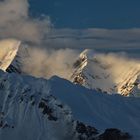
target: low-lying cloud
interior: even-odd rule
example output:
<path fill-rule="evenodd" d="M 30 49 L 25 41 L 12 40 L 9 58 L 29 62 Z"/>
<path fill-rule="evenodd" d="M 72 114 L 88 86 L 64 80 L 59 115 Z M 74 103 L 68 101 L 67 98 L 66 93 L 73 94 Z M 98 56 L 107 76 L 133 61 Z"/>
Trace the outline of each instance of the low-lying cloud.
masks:
<path fill-rule="evenodd" d="M 43 48 L 42 49 L 38 48 L 30 48 L 32 47 L 28 48 L 27 49 L 29 55 L 25 55 L 25 53 L 20 53 L 22 64 L 22 71 L 29 74 L 34 76 L 41 77 L 49 78 L 54 75 L 56 75 L 66 79 L 70 79 L 71 74 L 72 76 L 73 69 L 73 65 L 75 61 L 76 60 L 78 55 L 78 51 L 77 51 L 70 49 L 49 50 L 47 50 Z M 25 52 L 27 50 L 25 50 L 21 52 Z"/>
<path fill-rule="evenodd" d="M 106 66 L 108 66 L 108 71 L 110 74 L 113 83 L 117 84 L 122 82 L 123 84 L 123 81 L 126 81 L 126 79 L 130 79 L 129 80 L 133 78 L 135 79 L 140 73 L 140 61 L 135 59 L 130 59 L 126 54 L 122 53 L 117 54 L 113 53 L 108 53 L 110 54 L 99 54 L 98 53 L 97 58 L 101 63 L 102 64 Z"/>

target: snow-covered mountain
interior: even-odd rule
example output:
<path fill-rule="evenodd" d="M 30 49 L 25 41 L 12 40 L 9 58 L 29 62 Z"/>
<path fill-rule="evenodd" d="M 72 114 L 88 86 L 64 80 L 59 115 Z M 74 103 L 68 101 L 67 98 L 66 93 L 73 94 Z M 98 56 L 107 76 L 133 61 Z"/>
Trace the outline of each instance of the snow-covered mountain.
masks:
<path fill-rule="evenodd" d="M 140 128 L 139 124 L 140 120 L 140 103 L 139 105 L 140 99 L 138 98 L 129 98 L 117 95 L 113 95 L 103 94 L 96 91 L 87 89 L 83 87 L 76 85 L 64 79 L 55 76 L 48 80 L 40 78 L 36 78 L 29 76 L 23 76 L 13 73 L 9 74 L 4 72 L 0 70 L 0 135 L 0 139 L 5 140 L 13 139 L 16 140 L 32 140 L 30 139 L 39 140 L 94 140 L 115 140 L 116 136 L 120 140 L 128 140 L 132 138 L 136 140 L 140 137 Z"/>
<path fill-rule="evenodd" d="M 37 78 L 26 75 L 23 72 L 21 76 L 17 67 L 17 71 L 13 71 L 18 64 L 20 64 L 20 58 L 17 52 L 19 44 L 16 43 L 9 48 L 14 55 L 9 55 L 9 50 L 5 51 L 5 55 L 10 59 L 5 59 L 5 57 L 1 57 L 1 63 L 6 61 L 8 65 L 3 66 L 2 64 L 0 67 L 0 88 L 0 140 L 10 140 L 8 139 L 20 140 L 65 140 L 116 140 L 117 137 L 120 140 L 127 140 L 131 139 L 138 140 L 140 137 L 140 125 L 139 127 L 140 119 L 140 103 L 140 98 L 130 97 L 125 97 L 118 95 L 112 95 L 104 94 L 95 88 L 96 90 L 88 89 L 79 85 L 76 85 L 67 80 L 54 76 L 48 80 L 41 78 Z M 107 68 L 96 58 L 96 60 L 92 59 L 93 52 L 86 52 L 86 51 L 80 55 L 80 59 L 74 64 L 75 68 L 79 67 L 78 71 L 81 67 L 81 73 L 88 66 L 88 62 L 92 61 L 90 66 L 92 68 L 92 64 L 95 63 L 95 68 L 102 67 L 104 73 Z M 10 70 L 11 74 L 3 71 L 7 68 L 11 61 L 14 68 Z M 139 82 L 137 77 L 137 80 L 133 80 L 137 86 Z M 94 69 L 88 69 L 86 72 L 90 72 L 92 73 Z M 86 83 L 81 80 L 81 84 Z M 16 53 L 18 55 L 15 57 Z"/>
<path fill-rule="evenodd" d="M 111 56 L 96 54 L 93 51 L 89 50 L 84 50 L 80 55 L 78 59 L 75 63 L 74 66 L 75 70 L 74 71 L 71 79 L 74 83 L 79 84 L 91 89 L 95 89 L 99 91 L 110 93 L 118 93 L 125 96 L 132 95 L 132 92 L 135 96 L 135 89 L 140 92 L 138 87 L 139 83 L 140 68 L 140 64 L 138 63 L 132 62 L 134 61 L 129 62 L 126 60 L 122 60 L 116 56 L 111 55 Z"/>
<path fill-rule="evenodd" d="M 139 86 L 140 64 L 139 63 L 131 62 L 117 58 L 119 56 L 110 56 L 98 54 L 95 53 L 91 50 L 84 50 L 79 56 L 78 60 L 74 63 L 74 70 L 72 76 L 70 80 L 75 83 L 78 84 L 82 85 L 88 88 L 93 89 L 107 93 L 118 93 L 125 96 L 139 96 L 140 91 Z M 23 70 L 25 65 L 21 64 L 25 57 L 27 62 L 27 58 L 30 58 L 30 55 L 28 51 L 28 48 L 24 47 L 20 46 L 22 47 L 16 49 L 16 55 L 11 59 L 14 61 L 10 61 L 8 62 L 12 62 L 8 68 L 5 70 L 10 73 L 12 72 L 21 73 L 27 73 Z"/>
<path fill-rule="evenodd" d="M 139 86 L 140 65 L 139 63 L 129 62 L 122 60 L 121 60 L 115 56 L 108 56 L 96 54 L 93 51 L 89 50 L 84 50 L 74 64 L 74 71 L 70 80 L 75 83 L 79 84 L 91 89 L 95 89 L 103 92 L 110 93 L 118 93 L 122 95 L 128 96 L 129 95 L 138 95 L 135 93 L 139 93 Z M 13 72 L 20 73 L 24 73 L 24 67 L 22 63 L 25 57 L 26 58 L 30 58 L 28 51 L 28 48 L 24 47 L 19 47 L 21 42 L 13 39 L 8 39 L 0 42 L 0 47 L 1 51 L 0 56 L 0 65 L 1 69 L 10 73 Z"/>
<path fill-rule="evenodd" d="M 12 72 L 20 74 L 22 73 L 23 74 L 24 73 L 22 69 L 23 67 L 23 62 L 22 64 L 23 58 L 24 56 L 26 58 L 28 54 L 27 49 L 23 47 L 22 48 L 22 43 L 21 45 L 18 49 L 17 53 L 14 58 L 10 65 L 8 66 L 10 67 L 7 67 L 6 71 L 10 73 L 14 73 Z M 21 54 L 22 53 L 24 54 Z"/>
<path fill-rule="evenodd" d="M 7 69 L 14 59 L 18 51 L 20 45 L 20 41 L 13 39 L 7 39 L 0 41 L 0 68 L 5 71 Z"/>

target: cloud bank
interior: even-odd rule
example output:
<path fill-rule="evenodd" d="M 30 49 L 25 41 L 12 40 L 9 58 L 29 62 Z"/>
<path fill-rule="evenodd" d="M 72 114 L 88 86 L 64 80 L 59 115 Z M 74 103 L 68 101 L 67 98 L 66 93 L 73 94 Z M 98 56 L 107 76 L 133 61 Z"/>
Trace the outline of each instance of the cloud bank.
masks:
<path fill-rule="evenodd" d="M 107 29 L 101 29 L 91 28 L 89 29 L 66 29 L 53 29 L 49 35 L 47 41 L 46 39 L 46 44 L 51 44 L 53 47 L 58 48 L 60 47 L 65 48 L 70 47 L 68 48 L 79 49 L 100 49 L 121 50 L 140 49 L 140 29 L 133 28 L 133 29 L 111 29 L 113 30 Z"/>

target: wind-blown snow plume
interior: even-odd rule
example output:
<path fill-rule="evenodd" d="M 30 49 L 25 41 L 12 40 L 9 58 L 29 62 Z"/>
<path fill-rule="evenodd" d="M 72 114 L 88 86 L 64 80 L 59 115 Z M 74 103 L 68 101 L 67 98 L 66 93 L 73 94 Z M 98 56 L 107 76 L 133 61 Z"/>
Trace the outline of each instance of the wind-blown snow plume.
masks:
<path fill-rule="evenodd" d="M 89 88 L 94 89 L 100 90 L 109 93 L 119 93 L 123 95 L 128 95 L 133 92 L 134 87 L 138 85 L 138 81 L 140 73 L 140 61 L 138 60 L 128 58 L 127 56 L 122 53 L 120 54 L 108 53 L 110 54 L 100 54 L 96 53 L 92 54 L 93 52 L 89 50 L 87 50 L 82 53 L 81 53 L 79 58 L 76 62 L 74 66 L 75 66 L 75 70 L 73 73 L 72 78 L 71 80 L 75 83 L 77 83 L 85 86 Z"/>
<path fill-rule="evenodd" d="M 140 72 L 140 61 L 133 59 L 131 59 L 126 56 L 122 54 L 118 54 L 110 53 L 106 55 L 102 54 L 97 55 L 97 59 L 101 62 L 101 64 L 107 67 L 108 65 L 108 68 L 110 72 L 110 73 L 112 76 L 113 81 L 116 83 L 120 82 L 119 81 L 124 79 L 124 80 L 126 79 L 128 75 L 126 74 L 131 74 L 131 71 L 135 71 L 135 70 Z"/>
<path fill-rule="evenodd" d="M 27 48 L 28 53 L 29 55 L 24 56 L 24 53 L 21 53 L 21 57 L 23 55 L 22 59 L 23 67 L 22 67 L 24 72 L 38 77 L 44 77 L 48 78 L 54 75 L 57 75 L 64 78 L 69 79 L 73 71 L 73 64 L 77 58 L 78 54 L 78 51 L 76 51 L 69 49 L 49 50 L 47 50 L 43 48 L 42 49 L 38 48 Z"/>

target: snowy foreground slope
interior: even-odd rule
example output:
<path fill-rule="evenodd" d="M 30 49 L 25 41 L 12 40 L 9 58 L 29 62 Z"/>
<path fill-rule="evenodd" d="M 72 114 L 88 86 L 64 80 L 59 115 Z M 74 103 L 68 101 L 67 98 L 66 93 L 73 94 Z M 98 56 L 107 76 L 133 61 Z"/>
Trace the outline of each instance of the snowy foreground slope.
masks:
<path fill-rule="evenodd" d="M 80 86 L 75 85 L 68 81 L 55 76 L 48 80 L 43 79 L 39 79 L 29 76 L 24 76 L 12 73 L 11 75 L 0 70 L 0 140 L 67 140 L 117 140 L 114 138 L 118 138 L 118 140 L 127 140 L 130 138 L 129 134 L 131 135 L 133 140 L 139 140 L 140 136 L 140 98 L 123 97 L 118 95 L 109 95 L 90 90 Z M 128 133 L 122 133 L 127 131 Z M 116 129 L 109 129 L 114 128 Z"/>
<path fill-rule="evenodd" d="M 52 87 L 52 94 L 59 98 L 62 101 L 71 107 L 74 117 L 87 124 L 95 126 L 98 130 L 103 130 L 107 128 L 116 128 L 129 132 L 134 135 L 139 139 L 140 137 L 140 128 L 139 124 L 140 120 L 140 98 L 126 97 L 125 97 L 118 95 L 112 95 L 104 94 L 97 92 L 93 90 L 88 90 L 79 86 L 75 86 L 69 82 L 61 79 L 54 78 L 51 79 Z M 64 88 L 59 88 L 63 85 Z"/>

